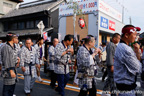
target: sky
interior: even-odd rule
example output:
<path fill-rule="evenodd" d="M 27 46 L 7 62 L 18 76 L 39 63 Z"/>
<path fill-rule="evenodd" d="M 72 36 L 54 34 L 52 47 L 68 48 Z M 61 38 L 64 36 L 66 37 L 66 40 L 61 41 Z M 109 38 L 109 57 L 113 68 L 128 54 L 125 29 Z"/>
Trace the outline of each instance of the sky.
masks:
<path fill-rule="evenodd" d="M 144 5 L 143 7 L 144 1 L 144 0 L 102 0 L 104 1 L 111 6 L 117 10 L 122 13 L 122 6 L 124 6 L 124 22 L 125 24 L 129 24 L 130 23 L 130 19 L 129 18 L 131 17 L 132 26 L 133 25 L 137 27 L 140 27 L 141 29 L 140 33 L 141 31 L 141 33 L 144 32 L 144 13 L 143 9 L 144 11 Z M 33 1 L 37 1 L 35 0 L 24 0 L 24 4 L 25 3 Z"/>
<path fill-rule="evenodd" d="M 144 11 L 143 13 L 144 8 L 143 3 L 144 5 L 144 0 L 104 0 L 104 1 L 121 12 L 122 14 L 122 7 L 121 7 L 123 4 L 124 8 L 124 22 L 125 24 L 129 24 L 130 23 L 129 20 L 130 22 L 129 18 L 131 17 L 132 25 L 137 26 L 135 27 L 140 27 L 141 29 L 140 33 L 141 31 L 141 33 L 144 32 Z"/>

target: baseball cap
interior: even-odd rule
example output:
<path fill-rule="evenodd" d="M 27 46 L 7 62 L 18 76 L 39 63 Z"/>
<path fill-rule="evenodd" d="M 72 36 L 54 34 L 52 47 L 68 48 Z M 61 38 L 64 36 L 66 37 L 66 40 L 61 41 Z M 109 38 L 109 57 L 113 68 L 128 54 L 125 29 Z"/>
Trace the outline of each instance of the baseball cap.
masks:
<path fill-rule="evenodd" d="M 141 31 L 141 28 L 139 27 L 134 27 L 138 30 L 135 31 Z"/>
<path fill-rule="evenodd" d="M 125 28 L 126 27 L 122 28 L 122 32 L 123 34 L 126 33 L 134 33 L 136 31 L 140 31 L 142 29 L 139 27 L 127 27 Z"/>

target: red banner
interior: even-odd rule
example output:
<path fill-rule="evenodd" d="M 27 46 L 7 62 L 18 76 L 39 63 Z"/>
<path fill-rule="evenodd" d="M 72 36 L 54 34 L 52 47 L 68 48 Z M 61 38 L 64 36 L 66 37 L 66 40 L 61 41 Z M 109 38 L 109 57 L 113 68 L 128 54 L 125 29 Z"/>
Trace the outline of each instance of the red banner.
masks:
<path fill-rule="evenodd" d="M 44 40 L 48 40 L 47 39 L 48 35 L 47 37 L 47 32 L 43 32 L 43 36 Z"/>
<path fill-rule="evenodd" d="M 115 22 L 114 22 L 110 20 L 109 21 L 109 29 L 115 31 Z"/>

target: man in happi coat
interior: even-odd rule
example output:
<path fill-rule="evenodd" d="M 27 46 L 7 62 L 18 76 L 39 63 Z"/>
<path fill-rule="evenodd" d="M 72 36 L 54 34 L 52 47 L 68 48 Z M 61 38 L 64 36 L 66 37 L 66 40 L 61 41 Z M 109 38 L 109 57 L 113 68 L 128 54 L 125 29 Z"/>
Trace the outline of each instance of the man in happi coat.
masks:
<path fill-rule="evenodd" d="M 49 69 L 51 73 L 51 82 L 50 86 L 53 88 L 55 88 L 56 85 L 55 84 L 57 80 L 57 76 L 55 72 L 54 71 L 54 67 L 56 66 L 54 66 L 55 52 L 54 48 L 55 48 L 58 43 L 59 42 L 57 38 L 54 38 L 53 42 L 53 46 L 52 44 L 49 48 L 48 54 L 49 52 Z"/>
<path fill-rule="evenodd" d="M 16 35 L 17 34 L 12 33 L 8 33 L 6 37 L 7 39 L 7 43 L 2 46 L 1 51 L 1 59 L 2 69 L 3 85 L 3 96 L 13 96 L 15 88 L 16 82 L 16 73 L 17 75 L 15 68 L 16 70 L 16 65 L 19 64 L 20 60 L 20 59 L 17 58 L 17 54 L 15 54 L 14 44 L 15 42 L 18 38 Z"/>
<path fill-rule="evenodd" d="M 133 50 L 132 47 L 128 45 L 130 45 L 130 43 L 132 43 L 136 40 L 137 32 L 140 28 L 132 25 L 125 25 L 122 29 L 122 34 L 120 42 L 117 47 L 115 52 L 114 63 L 114 80 L 116 84 L 117 90 L 119 90 L 120 94 L 119 92 L 118 96 L 137 96 L 135 92 L 137 86 L 136 81 L 137 83 L 137 78 L 138 74 L 142 72 L 142 66 L 143 66 L 140 61 L 141 59 L 140 47 L 138 43 L 133 44 Z"/>
<path fill-rule="evenodd" d="M 70 35 L 66 35 L 63 41 L 58 44 L 57 45 L 55 48 L 55 68 L 54 72 L 57 74 L 58 88 L 57 86 L 56 91 L 58 91 L 61 96 L 65 96 L 64 89 L 69 79 L 69 65 L 67 64 L 71 63 L 71 60 L 70 55 L 73 54 L 73 48 L 70 48 L 71 45 L 73 41 L 73 37 Z"/>
<path fill-rule="evenodd" d="M 40 76 L 40 68 L 43 63 L 44 65 L 44 60 L 47 60 L 44 58 L 45 54 L 45 48 L 44 41 L 43 37 L 40 37 L 38 40 L 37 44 L 34 45 L 34 49 L 35 48 L 38 55 L 40 67 L 38 68 L 37 69 L 37 76 L 38 74 L 37 80 L 41 82 L 42 82 L 42 80 Z"/>
<path fill-rule="evenodd" d="M 94 47 L 95 43 L 95 38 L 91 35 L 89 35 L 85 40 L 85 44 L 79 48 L 77 55 L 77 62 L 78 70 L 78 74 L 77 78 L 79 79 L 79 84 L 78 84 L 80 88 L 80 92 L 78 96 L 87 96 L 88 91 L 89 92 L 89 96 L 96 96 L 96 80 L 97 68 L 97 64 L 100 63 L 100 59 L 99 58 L 101 57 L 100 53 L 100 49 L 96 49 L 94 52 L 92 49 Z"/>
<path fill-rule="evenodd" d="M 34 47 L 32 47 L 32 41 L 29 37 L 27 40 L 26 38 L 25 45 L 26 46 L 21 49 L 20 59 L 21 59 L 20 65 L 24 75 L 24 90 L 27 96 L 30 96 L 30 92 L 31 92 L 37 76 L 36 71 L 36 66 L 37 68 L 41 67 L 39 65 L 38 55 Z"/>

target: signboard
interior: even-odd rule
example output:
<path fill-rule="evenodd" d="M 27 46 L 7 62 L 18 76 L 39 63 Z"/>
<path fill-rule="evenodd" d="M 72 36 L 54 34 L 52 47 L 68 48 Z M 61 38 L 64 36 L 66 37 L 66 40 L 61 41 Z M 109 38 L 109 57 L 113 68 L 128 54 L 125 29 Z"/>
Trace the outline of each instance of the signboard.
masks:
<path fill-rule="evenodd" d="M 99 10 L 104 13 L 112 17 L 121 22 L 122 22 L 122 14 L 121 13 L 117 11 L 113 8 L 104 2 L 105 1 L 99 0 Z"/>
<path fill-rule="evenodd" d="M 100 25 L 102 28 L 108 29 L 108 19 L 105 18 L 101 16 L 101 20 Z"/>
<path fill-rule="evenodd" d="M 79 0 L 78 3 L 80 8 L 80 10 L 81 8 L 83 13 L 87 13 L 94 12 L 98 10 L 97 1 L 98 0 Z M 70 5 L 72 6 L 74 4 L 69 4 L 63 3 L 59 5 L 59 16 L 66 16 L 73 15 L 73 9 L 67 7 Z"/>
<path fill-rule="evenodd" d="M 109 21 L 109 29 L 113 31 L 115 31 L 115 22 L 114 22 L 110 20 Z"/>
<path fill-rule="evenodd" d="M 101 16 L 101 18 L 100 27 L 114 31 L 115 31 L 115 22 L 111 21 L 113 20 L 108 20 L 108 19 Z"/>
<path fill-rule="evenodd" d="M 43 21 L 40 21 L 37 25 L 38 28 L 43 30 L 45 27 L 43 23 Z"/>
<path fill-rule="evenodd" d="M 43 30 L 45 27 L 43 23 L 43 21 L 40 21 L 37 25 L 38 29 L 39 28 L 41 34 L 41 38 L 43 34 Z"/>

